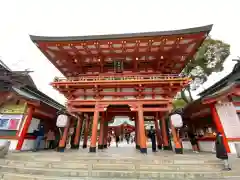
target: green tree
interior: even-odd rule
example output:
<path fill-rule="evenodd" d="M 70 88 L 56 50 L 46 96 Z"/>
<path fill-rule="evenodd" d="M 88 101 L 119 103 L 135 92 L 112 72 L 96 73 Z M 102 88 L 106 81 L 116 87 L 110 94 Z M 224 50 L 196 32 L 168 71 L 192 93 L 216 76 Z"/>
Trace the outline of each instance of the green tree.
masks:
<path fill-rule="evenodd" d="M 191 78 L 192 80 L 191 84 L 184 88 L 181 92 L 181 98 L 187 103 L 193 101 L 193 97 L 192 96 L 191 91 L 193 91 L 200 87 L 200 85 L 207 81 L 208 76 L 212 74 L 214 72 L 219 72 L 223 70 L 223 64 L 229 55 L 230 53 L 230 45 L 220 40 L 213 39 L 209 37 L 206 39 L 198 50 L 195 56 L 187 65 L 184 69 L 182 73 L 182 74 Z"/>
<path fill-rule="evenodd" d="M 173 105 L 174 109 L 184 108 L 187 104 L 183 99 L 174 99 L 173 101 Z"/>

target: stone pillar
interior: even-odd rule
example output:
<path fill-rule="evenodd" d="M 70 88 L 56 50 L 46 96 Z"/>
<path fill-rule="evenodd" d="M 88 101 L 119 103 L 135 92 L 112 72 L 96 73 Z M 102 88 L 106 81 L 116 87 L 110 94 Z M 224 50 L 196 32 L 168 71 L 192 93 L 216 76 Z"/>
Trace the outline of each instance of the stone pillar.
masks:
<path fill-rule="evenodd" d="M 138 133 L 139 137 L 140 147 L 140 152 L 143 153 L 147 153 L 146 137 L 145 133 L 144 120 L 143 109 L 142 105 L 139 105 L 138 108 L 138 125 L 139 135 Z"/>
<path fill-rule="evenodd" d="M 22 144 L 23 146 L 25 136 L 27 133 L 29 127 L 31 123 L 32 118 L 34 110 L 34 107 L 32 105 L 28 105 L 27 115 L 24 124 L 23 122 L 23 127 L 20 133 L 19 132 L 19 137 L 18 142 L 16 148 L 16 150 L 21 150 L 22 148 Z"/>
<path fill-rule="evenodd" d="M 91 142 L 89 152 L 95 153 L 96 151 L 96 146 L 97 136 L 98 124 L 99 112 L 98 107 L 95 107 L 94 115 L 93 118 L 92 129 Z"/>
<path fill-rule="evenodd" d="M 88 116 L 85 121 L 84 134 L 83 148 L 87 148 L 88 137 L 90 124 L 90 116 Z"/>
<path fill-rule="evenodd" d="M 80 116 L 82 117 L 78 117 L 77 122 L 76 131 L 74 139 L 74 143 L 72 148 L 75 149 L 79 149 L 80 140 L 81 138 L 81 134 L 83 122 L 84 115 Z"/>
<path fill-rule="evenodd" d="M 105 128 L 104 130 L 105 125 L 104 127 L 105 119 L 105 112 L 100 113 L 102 114 L 100 121 L 100 133 L 98 141 L 98 149 L 103 149 L 104 147 L 104 132 Z"/>
<path fill-rule="evenodd" d="M 67 139 L 69 134 L 68 133 L 70 125 L 70 119 L 69 117 L 67 125 L 64 129 L 62 136 L 59 142 L 59 152 L 64 152 L 66 144 Z"/>
<path fill-rule="evenodd" d="M 161 151 L 162 147 L 162 144 L 161 133 L 158 122 L 158 114 L 157 112 L 154 120 L 154 121 L 156 133 L 157 145 L 158 149 L 160 149 Z"/>

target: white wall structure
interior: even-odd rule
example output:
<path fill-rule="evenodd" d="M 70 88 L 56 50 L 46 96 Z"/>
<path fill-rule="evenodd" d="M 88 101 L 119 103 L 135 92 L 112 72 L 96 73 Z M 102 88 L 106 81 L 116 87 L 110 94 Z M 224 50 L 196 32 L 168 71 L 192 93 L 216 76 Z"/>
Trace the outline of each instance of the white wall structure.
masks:
<path fill-rule="evenodd" d="M 227 138 L 240 138 L 240 121 L 237 114 L 236 109 L 232 102 L 224 102 L 220 103 L 217 103 L 215 106 L 219 117 L 223 127 L 226 137 Z M 230 149 L 231 153 L 236 153 L 235 144 L 236 143 L 240 143 L 237 141 L 230 141 L 232 142 L 228 142 Z"/>
<path fill-rule="evenodd" d="M 228 138 L 240 138 L 240 123 L 235 107 L 232 102 L 227 102 L 223 103 L 219 103 L 215 105 L 221 122 L 226 136 Z"/>

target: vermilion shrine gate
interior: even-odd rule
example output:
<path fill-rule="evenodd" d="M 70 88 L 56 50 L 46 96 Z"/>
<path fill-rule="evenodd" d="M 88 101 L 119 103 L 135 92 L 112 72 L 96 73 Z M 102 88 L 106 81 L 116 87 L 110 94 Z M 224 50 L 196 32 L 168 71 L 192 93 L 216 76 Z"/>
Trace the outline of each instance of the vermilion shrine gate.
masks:
<path fill-rule="evenodd" d="M 84 117 L 89 121 L 89 117 L 93 116 L 90 152 L 96 152 L 97 130 L 99 117 L 100 119 L 100 135 L 98 146 L 101 149 L 106 147 L 107 127 L 107 121 L 111 120 L 114 116 L 128 116 L 135 120 L 136 128 L 136 147 L 143 153 L 147 152 L 146 140 L 144 124 L 144 116 L 151 116 L 155 122 L 155 126 L 157 133 L 157 137 L 159 148 L 162 144 L 166 149 L 169 146 L 166 131 L 167 131 L 165 121 L 161 121 L 164 115 L 172 110 L 172 101 L 177 92 L 187 85 L 190 81 L 188 77 L 179 76 L 182 70 L 195 53 L 212 28 L 212 25 L 201 27 L 182 30 L 159 32 L 142 33 L 73 37 L 47 37 L 31 36 L 32 40 L 36 45 L 45 55 L 62 73 L 66 77 L 62 78 L 55 78 L 52 86 L 65 95 L 68 100 L 67 105 L 68 110 L 72 113 L 80 114 L 75 137 L 75 145 L 78 146 L 81 125 Z M 174 126 L 171 126 L 172 133 L 176 149 L 181 148 Z M 158 119 L 160 119 L 162 131 L 159 130 Z M 84 129 L 87 131 L 89 122 Z M 84 140 L 84 147 L 86 147 L 86 140 Z M 69 131 L 67 126 L 65 132 Z"/>

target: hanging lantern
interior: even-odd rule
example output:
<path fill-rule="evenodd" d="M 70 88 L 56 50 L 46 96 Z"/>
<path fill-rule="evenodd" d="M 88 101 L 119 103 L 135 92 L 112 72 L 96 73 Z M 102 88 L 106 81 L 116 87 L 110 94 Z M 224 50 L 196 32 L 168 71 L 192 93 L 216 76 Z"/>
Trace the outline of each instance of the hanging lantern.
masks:
<path fill-rule="evenodd" d="M 175 128 L 179 128 L 183 126 L 182 116 L 179 114 L 174 114 L 170 116 L 170 119 L 172 124 Z"/>
<path fill-rule="evenodd" d="M 66 127 L 68 123 L 68 116 L 63 114 L 62 114 L 57 117 L 56 126 L 59 127 Z"/>

